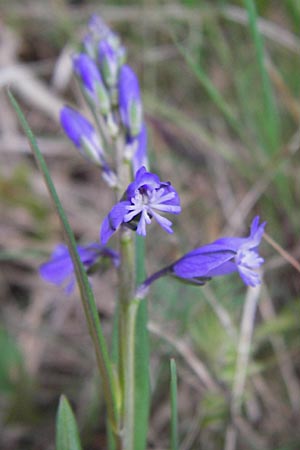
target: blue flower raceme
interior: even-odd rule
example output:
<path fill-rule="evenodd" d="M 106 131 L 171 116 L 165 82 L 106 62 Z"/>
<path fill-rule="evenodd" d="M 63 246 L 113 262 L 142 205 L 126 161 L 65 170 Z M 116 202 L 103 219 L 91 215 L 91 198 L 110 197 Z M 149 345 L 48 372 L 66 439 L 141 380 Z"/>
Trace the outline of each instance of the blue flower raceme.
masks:
<path fill-rule="evenodd" d="M 142 105 L 138 78 L 132 69 L 127 65 L 123 65 L 120 69 L 118 82 L 119 104 L 120 115 L 123 124 L 130 137 L 134 137 L 138 136 L 142 129 L 143 121 Z"/>
<path fill-rule="evenodd" d="M 70 294 L 74 289 L 76 280 L 73 263 L 67 246 L 63 244 L 57 245 L 48 261 L 41 265 L 39 271 L 42 278 L 46 281 L 59 286 L 64 286 L 66 294 Z M 114 265 L 118 267 L 119 261 L 119 257 L 118 253 L 97 243 L 94 243 L 83 246 L 77 246 L 77 251 L 82 262 L 87 272 L 93 266 L 101 260 L 101 258 L 107 258 L 111 259 Z"/>
<path fill-rule="evenodd" d="M 172 226 L 172 222 L 163 216 L 160 212 L 165 212 L 175 214 L 179 214 L 181 211 L 179 196 L 169 182 L 161 182 L 158 176 L 147 171 L 143 165 L 137 172 L 134 180 L 128 187 L 121 201 L 114 206 L 103 222 L 100 233 L 100 240 L 104 246 L 114 232 L 122 225 L 126 225 L 130 228 L 136 230 L 137 234 L 144 236 L 146 235 L 146 225 L 150 223 L 152 218 L 155 218 L 162 228 L 169 233 L 173 233 Z"/>
<path fill-rule="evenodd" d="M 252 222 L 249 236 L 244 238 L 230 237 L 224 237 L 202 247 L 196 249 L 188 253 L 170 266 L 171 274 L 181 279 L 200 284 L 204 284 L 205 279 L 217 276 L 226 275 L 238 271 L 245 284 L 253 287 L 261 283 L 260 275 L 255 271 L 263 264 L 264 260 L 258 253 L 258 249 L 263 235 L 266 222 L 259 224 L 259 218 L 257 215 Z"/>

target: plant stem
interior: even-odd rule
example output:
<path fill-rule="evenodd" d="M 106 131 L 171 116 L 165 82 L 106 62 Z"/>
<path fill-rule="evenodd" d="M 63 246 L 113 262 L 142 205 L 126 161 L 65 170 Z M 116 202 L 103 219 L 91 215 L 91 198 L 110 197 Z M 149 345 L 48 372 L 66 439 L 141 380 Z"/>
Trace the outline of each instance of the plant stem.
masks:
<path fill-rule="evenodd" d="M 134 293 L 136 281 L 135 268 L 135 244 L 131 231 L 122 227 L 119 233 L 119 247 L 121 258 L 121 263 L 118 270 L 119 322 L 119 360 L 118 365 L 119 379 L 122 395 L 121 421 L 122 431 L 122 450 L 134 450 L 135 432 L 135 332 L 136 334 L 135 325 L 138 306 L 138 301 L 134 299 Z M 131 180 L 131 169 L 129 164 L 124 160 L 125 148 L 124 136 L 120 135 L 115 139 L 115 149 L 117 173 L 119 181 L 119 185 L 116 194 L 118 197 L 122 196 Z"/>
<path fill-rule="evenodd" d="M 139 301 L 133 298 L 133 294 L 135 285 L 135 277 L 134 244 L 130 231 L 126 230 L 122 230 L 120 240 L 121 264 L 119 270 L 119 298 L 120 306 L 119 329 L 119 370 L 120 382 L 123 394 L 123 406 L 122 410 L 123 424 L 123 434 L 122 441 L 123 443 L 122 450 L 134 450 L 134 442 L 135 430 L 134 431 L 135 419 L 135 325 Z"/>
<path fill-rule="evenodd" d="M 133 298 L 126 307 L 125 328 L 126 334 L 124 374 L 124 425 L 123 446 L 123 450 L 133 450 L 135 447 L 135 337 L 136 331 L 135 329 L 137 313 L 139 304 L 139 300 Z"/>

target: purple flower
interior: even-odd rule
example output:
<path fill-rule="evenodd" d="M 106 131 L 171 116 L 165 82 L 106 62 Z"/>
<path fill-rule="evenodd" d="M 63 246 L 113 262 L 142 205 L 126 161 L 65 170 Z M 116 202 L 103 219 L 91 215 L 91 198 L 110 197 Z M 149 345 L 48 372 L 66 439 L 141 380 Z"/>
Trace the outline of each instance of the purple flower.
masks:
<path fill-rule="evenodd" d="M 118 83 L 119 105 L 120 114 L 122 122 L 130 137 L 136 137 L 141 132 L 143 121 L 142 106 L 138 79 L 133 70 L 127 65 L 123 65 L 120 70 Z"/>
<path fill-rule="evenodd" d="M 63 244 L 57 245 L 48 261 L 41 265 L 39 271 L 42 278 L 46 281 L 59 286 L 64 286 L 66 294 L 69 294 L 74 290 L 76 278 L 75 276 L 73 263 L 67 246 Z M 87 271 L 93 266 L 102 258 L 107 258 L 111 259 L 114 265 L 118 267 L 119 261 L 118 253 L 97 243 L 93 243 L 83 246 L 77 246 L 77 250 L 82 263 Z"/>
<path fill-rule="evenodd" d="M 260 275 L 255 271 L 263 264 L 264 260 L 258 253 L 258 247 L 261 241 L 263 235 L 266 222 L 259 225 L 259 218 L 257 215 L 252 222 L 249 236 L 244 238 L 228 237 L 224 237 L 202 247 L 196 249 L 188 253 L 170 266 L 172 275 L 190 282 L 203 285 L 205 280 L 215 276 L 222 276 L 237 271 L 246 285 L 255 286 L 261 283 Z"/>
<path fill-rule="evenodd" d="M 179 196 L 169 182 L 161 182 L 158 176 L 145 170 L 147 169 L 143 166 L 137 172 L 134 180 L 128 187 L 121 201 L 114 206 L 103 222 L 100 233 L 100 238 L 102 245 L 106 243 L 114 232 L 123 224 L 127 225 L 130 228 L 135 229 L 138 235 L 146 236 L 146 225 L 150 223 L 153 216 L 166 232 L 172 233 L 172 222 L 160 214 L 164 212 L 175 214 L 179 214 L 181 210 Z"/>
<path fill-rule="evenodd" d="M 107 115 L 110 110 L 110 102 L 108 94 L 105 87 L 100 73 L 96 64 L 87 54 L 81 53 L 73 57 L 73 64 L 75 72 L 82 82 L 84 91 L 87 95 L 88 99 L 93 105 L 97 106 L 102 114 Z"/>

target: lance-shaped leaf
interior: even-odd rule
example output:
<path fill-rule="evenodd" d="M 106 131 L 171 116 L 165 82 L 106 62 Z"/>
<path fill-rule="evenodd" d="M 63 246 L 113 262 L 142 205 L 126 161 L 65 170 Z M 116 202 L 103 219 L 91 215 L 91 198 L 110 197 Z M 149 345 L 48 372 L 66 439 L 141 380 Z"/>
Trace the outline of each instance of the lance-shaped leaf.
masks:
<path fill-rule="evenodd" d="M 69 403 L 65 396 L 61 396 L 58 409 L 56 423 L 56 450 L 82 450 L 79 434 L 76 421 L 73 412 Z"/>

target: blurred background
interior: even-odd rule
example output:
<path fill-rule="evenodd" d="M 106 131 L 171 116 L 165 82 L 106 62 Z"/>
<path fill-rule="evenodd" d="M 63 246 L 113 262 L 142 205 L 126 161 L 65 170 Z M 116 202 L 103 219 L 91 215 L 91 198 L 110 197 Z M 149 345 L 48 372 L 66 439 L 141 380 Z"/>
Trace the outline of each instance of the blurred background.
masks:
<path fill-rule="evenodd" d="M 103 403 L 97 382 L 94 358 L 77 292 L 69 298 L 59 289 L 39 279 L 38 268 L 63 238 L 57 217 L 6 94 L 8 85 L 19 101 L 46 157 L 55 184 L 76 236 L 82 242 L 97 241 L 101 222 L 111 207 L 112 196 L 94 167 L 85 162 L 62 133 L 58 120 L 59 109 L 65 103 L 85 108 L 79 88 L 72 74 L 70 56 L 85 32 L 88 18 L 94 12 L 100 14 L 121 37 L 128 51 L 128 62 L 139 75 L 148 129 L 151 166 L 164 180 L 170 180 L 181 195 L 183 213 L 174 221 L 175 234 L 170 236 L 153 224 L 147 238 L 147 270 L 149 274 L 195 247 L 225 235 L 246 235 L 253 217 L 258 214 L 269 223 L 261 251 L 265 259 L 263 286 L 248 292 L 237 274 L 213 280 L 203 288 L 193 288 L 165 278 L 154 285 L 149 298 L 152 402 L 148 449 L 169 449 L 169 358 L 175 357 L 178 369 L 180 450 L 258 449 L 265 450 L 298 450 L 300 446 L 300 282 L 299 274 L 300 169 L 300 4 L 298 0 L 256 0 L 257 18 L 251 1 L 150 0 L 146 1 L 38 0 L 0 0 L 0 344 L 0 448 L 4 450 L 54 450 L 55 415 L 60 393 L 66 394 L 72 403 L 79 425 L 85 450 L 106 449 Z M 93 278 L 93 284 L 104 329 L 109 338 L 115 299 L 116 275 L 113 271 Z"/>

